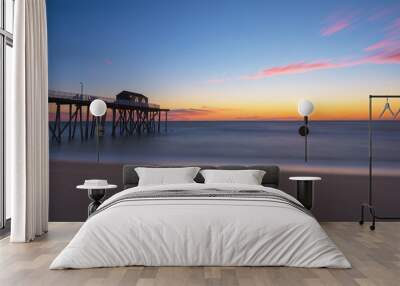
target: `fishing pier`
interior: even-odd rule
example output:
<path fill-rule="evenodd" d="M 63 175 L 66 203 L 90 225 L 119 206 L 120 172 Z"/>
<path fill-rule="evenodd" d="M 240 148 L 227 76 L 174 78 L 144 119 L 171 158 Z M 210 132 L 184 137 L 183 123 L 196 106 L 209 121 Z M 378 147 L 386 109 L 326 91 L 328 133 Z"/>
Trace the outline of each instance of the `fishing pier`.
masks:
<path fill-rule="evenodd" d="M 77 94 L 69 92 L 49 90 L 48 102 L 56 107 L 54 120 L 49 121 L 50 136 L 51 140 L 62 141 L 64 132 L 68 132 L 68 140 L 73 140 L 78 132 L 81 141 L 86 140 L 95 135 L 96 123 L 95 117 L 90 113 L 89 108 L 91 102 L 96 99 L 100 99 L 106 102 L 107 108 L 106 114 L 99 120 L 100 124 L 99 128 L 101 136 L 105 136 L 106 130 L 105 125 L 107 121 L 112 121 L 112 127 L 111 136 L 127 136 L 156 133 L 161 133 L 161 125 L 163 122 L 165 131 L 167 131 L 168 115 L 169 109 L 162 109 L 159 105 L 150 103 L 147 97 L 141 94 L 128 91 L 123 91 L 117 94 L 115 98 L 105 98 L 82 94 Z"/>

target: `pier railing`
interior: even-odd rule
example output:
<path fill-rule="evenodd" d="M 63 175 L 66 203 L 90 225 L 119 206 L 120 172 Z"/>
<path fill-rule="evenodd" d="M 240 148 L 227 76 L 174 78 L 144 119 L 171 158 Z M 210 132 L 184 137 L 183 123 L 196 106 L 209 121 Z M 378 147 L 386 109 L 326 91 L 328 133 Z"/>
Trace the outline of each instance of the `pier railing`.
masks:
<path fill-rule="evenodd" d="M 160 105 L 152 103 L 145 103 L 135 102 L 131 100 L 120 100 L 122 99 L 117 100 L 116 98 L 102 97 L 95 96 L 86 94 L 78 94 L 70 92 L 51 90 L 49 90 L 49 99 L 63 99 L 68 100 L 68 99 L 82 102 L 86 102 L 90 101 L 90 102 L 96 99 L 100 99 L 104 101 L 108 104 L 117 104 L 126 106 L 137 107 L 144 107 L 155 108 L 159 109 Z"/>

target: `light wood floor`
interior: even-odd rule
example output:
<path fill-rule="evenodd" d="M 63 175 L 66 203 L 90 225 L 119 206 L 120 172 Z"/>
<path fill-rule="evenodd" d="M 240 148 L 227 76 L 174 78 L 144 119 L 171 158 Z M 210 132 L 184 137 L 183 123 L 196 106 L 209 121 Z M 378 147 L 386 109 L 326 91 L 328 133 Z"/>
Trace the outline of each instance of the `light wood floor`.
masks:
<path fill-rule="evenodd" d="M 395 285 L 400 285 L 400 222 L 392 222 L 378 223 L 376 232 L 372 232 L 368 229 L 368 225 L 360 226 L 356 223 L 339 223 L 322 223 L 324 228 L 354 266 L 351 270 L 329 269 L 310 269 L 279 267 L 133 267 L 78 270 L 48 270 L 48 266 L 80 227 L 81 223 L 51 223 L 49 233 L 45 236 L 29 244 L 10 244 L 7 238 L 0 241 L 0 286 L 17 285 L 55 285 L 59 286 L 64 285 L 72 286 L 77 285 L 138 285 L 142 286 L 163 285 L 171 286 L 188 285 L 225 285 L 229 286 L 240 285 L 332 285 L 382 285 L 386 286 Z"/>

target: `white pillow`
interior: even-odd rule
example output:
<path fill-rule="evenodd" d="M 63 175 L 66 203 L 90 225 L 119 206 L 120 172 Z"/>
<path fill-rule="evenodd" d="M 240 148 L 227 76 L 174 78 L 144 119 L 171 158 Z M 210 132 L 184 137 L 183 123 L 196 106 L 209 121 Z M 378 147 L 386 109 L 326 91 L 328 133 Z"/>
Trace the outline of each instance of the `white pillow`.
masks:
<path fill-rule="evenodd" d="M 138 185 L 140 186 L 157 185 L 174 184 L 195 183 L 194 180 L 200 169 L 199 167 L 193 167 L 171 168 L 156 168 L 136 167 L 135 170 L 139 177 Z"/>
<path fill-rule="evenodd" d="M 261 185 L 264 176 L 266 172 L 261 170 L 215 170 L 207 169 L 200 172 L 204 178 L 206 184 L 213 183 L 221 183 L 240 184 L 257 185 Z"/>

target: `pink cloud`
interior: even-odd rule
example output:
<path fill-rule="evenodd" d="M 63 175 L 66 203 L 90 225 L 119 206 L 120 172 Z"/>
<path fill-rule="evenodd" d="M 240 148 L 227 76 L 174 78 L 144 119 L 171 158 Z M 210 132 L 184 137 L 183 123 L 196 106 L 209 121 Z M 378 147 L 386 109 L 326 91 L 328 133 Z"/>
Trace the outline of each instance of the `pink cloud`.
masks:
<path fill-rule="evenodd" d="M 369 51 L 384 50 L 387 52 L 394 51 L 400 48 L 400 18 L 396 18 L 388 27 L 385 28 L 385 37 L 381 40 L 365 48 L 365 51 Z"/>
<path fill-rule="evenodd" d="M 104 63 L 107 65 L 112 65 L 113 63 L 114 62 L 110 59 L 104 59 Z"/>
<path fill-rule="evenodd" d="M 397 49 L 392 51 L 384 51 L 374 55 L 368 56 L 365 57 L 354 63 L 361 64 L 400 64 L 400 48 Z"/>
<path fill-rule="evenodd" d="M 324 36 L 330 36 L 334 34 L 344 30 L 350 27 L 356 20 L 356 15 L 360 12 L 352 10 L 347 11 L 343 10 L 344 11 L 337 11 L 333 13 L 329 16 L 328 17 L 325 22 L 326 22 L 325 26 L 321 29 L 321 35 Z"/>
<path fill-rule="evenodd" d="M 245 76 L 244 79 L 255 80 L 263 78 L 277 75 L 290 74 L 301 73 L 324 69 L 335 68 L 339 67 L 340 64 L 336 64 L 330 61 L 326 61 L 305 62 L 301 62 L 293 63 L 283 66 L 278 66 L 265 69 L 253 75 Z"/>
<path fill-rule="evenodd" d="M 321 34 L 324 36 L 328 36 L 332 35 L 349 27 L 350 25 L 350 21 L 343 19 L 344 20 L 340 20 L 326 27 L 325 27 L 321 30 Z"/>
<path fill-rule="evenodd" d="M 357 58 L 352 58 L 339 60 L 320 60 L 295 62 L 280 66 L 270 67 L 251 75 L 244 76 L 240 79 L 247 80 L 256 80 L 273 76 L 289 74 L 295 74 L 327 69 L 342 68 L 368 64 L 400 64 L 400 18 L 397 18 L 385 29 L 386 33 L 385 37 L 381 40 L 369 46 L 364 49 L 367 53 Z M 350 25 L 350 20 L 343 20 L 343 22 L 336 22 L 323 31 L 323 35 L 330 35 L 344 29 Z M 330 20 L 338 18 L 336 16 L 332 16 Z M 348 19 L 351 19 L 355 17 L 347 16 Z"/>
<path fill-rule="evenodd" d="M 379 41 L 376 43 L 365 48 L 365 51 L 384 50 L 391 50 L 396 49 L 400 47 L 400 41 L 389 39 L 382 39 L 384 40 Z"/>
<path fill-rule="evenodd" d="M 396 18 L 385 30 L 385 37 L 381 40 L 365 48 L 366 53 L 358 57 L 344 58 L 340 60 L 323 60 L 301 61 L 279 66 L 269 67 L 256 73 L 240 77 L 241 80 L 257 80 L 269 77 L 281 75 L 305 73 L 319 70 L 332 69 L 351 67 L 368 64 L 400 64 L 400 18 Z M 349 14 L 351 13 L 343 14 L 344 13 L 330 16 L 328 20 L 331 24 L 322 30 L 322 35 L 326 36 L 331 35 L 349 27 L 353 23 L 356 21 L 355 13 Z"/>
<path fill-rule="evenodd" d="M 362 57 L 358 59 L 352 59 L 340 61 L 335 62 L 330 60 L 322 60 L 310 62 L 304 62 L 293 63 L 286 65 L 282 66 L 278 66 L 265 69 L 253 75 L 248 75 L 241 78 L 244 80 L 257 80 L 273 76 L 291 74 L 295 74 L 309 72 L 318 70 L 351 67 L 366 64 L 400 64 L 400 48 L 392 50 L 384 50 L 378 53 L 371 55 L 367 55 Z"/>

